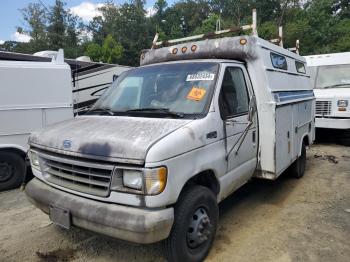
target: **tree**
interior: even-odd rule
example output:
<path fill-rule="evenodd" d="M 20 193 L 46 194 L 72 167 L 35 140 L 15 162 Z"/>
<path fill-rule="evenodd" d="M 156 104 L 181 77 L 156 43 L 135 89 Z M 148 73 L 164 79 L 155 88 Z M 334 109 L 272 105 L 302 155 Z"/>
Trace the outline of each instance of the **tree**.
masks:
<path fill-rule="evenodd" d="M 87 45 L 85 54 L 89 56 L 93 61 L 109 63 L 119 63 L 122 57 L 123 57 L 124 49 L 121 44 L 120 44 L 114 39 L 112 35 L 107 35 L 107 36 L 104 41 L 102 46 L 101 46 L 96 43 L 91 43 Z"/>
<path fill-rule="evenodd" d="M 215 14 L 211 14 L 206 20 L 203 20 L 201 26 L 196 28 L 194 31 L 194 34 L 201 34 L 205 33 L 214 32 L 216 29 L 216 24 L 219 18 L 219 16 Z"/>
<path fill-rule="evenodd" d="M 216 22 L 219 18 L 223 29 L 252 23 L 251 10 L 256 7 L 258 14 L 258 31 L 260 36 L 266 39 L 276 38 L 278 33 L 278 26 L 282 25 L 284 29 L 284 43 L 286 47 L 294 46 L 297 38 L 301 43 L 301 53 L 305 55 L 310 54 L 347 51 L 350 49 L 350 0 L 238 0 L 180 0 L 169 6 L 166 0 L 157 0 L 154 5 L 156 12 L 153 16 L 147 16 L 144 6 L 145 0 L 130 0 L 123 4 L 117 5 L 111 0 L 107 0 L 106 4 L 100 8 L 101 15 L 96 17 L 86 26 L 79 18 L 71 14 L 62 0 L 55 0 L 54 5 L 47 9 L 38 3 L 31 3 L 21 10 L 25 24 L 24 28 L 17 28 L 32 37 L 29 43 L 6 42 L 0 47 L 5 50 L 31 53 L 42 50 L 64 48 L 66 57 L 74 58 L 84 53 L 88 55 L 95 61 L 114 62 L 133 66 L 139 64 L 139 57 L 142 49 L 150 48 L 154 36 L 157 31 L 161 40 L 165 40 L 214 31 Z M 92 35 L 92 39 L 85 36 Z M 248 32 L 237 32 L 239 34 Z"/>
<path fill-rule="evenodd" d="M 48 21 L 49 23 L 47 30 L 48 32 L 49 45 L 51 49 L 57 50 L 63 47 L 65 43 L 66 23 L 67 11 L 64 9 L 65 3 L 60 0 L 56 0 L 54 5 L 51 9 Z"/>
<path fill-rule="evenodd" d="M 105 39 L 101 49 L 102 61 L 106 62 L 107 63 L 118 63 L 122 57 L 123 56 L 123 52 L 124 50 L 122 46 L 113 39 L 112 35 L 108 35 Z"/>
<path fill-rule="evenodd" d="M 92 60 L 93 61 L 97 62 L 101 62 L 101 56 L 102 58 L 101 51 L 101 46 L 99 44 L 95 43 L 89 43 L 86 48 L 85 55 L 89 56 Z"/>
<path fill-rule="evenodd" d="M 26 7 L 20 10 L 24 20 L 28 28 L 27 32 L 28 32 L 32 39 L 30 42 L 31 48 L 37 51 L 47 49 L 48 45 L 47 43 L 48 39 L 47 32 L 47 13 L 45 9 L 41 5 L 37 3 L 31 3 Z"/>

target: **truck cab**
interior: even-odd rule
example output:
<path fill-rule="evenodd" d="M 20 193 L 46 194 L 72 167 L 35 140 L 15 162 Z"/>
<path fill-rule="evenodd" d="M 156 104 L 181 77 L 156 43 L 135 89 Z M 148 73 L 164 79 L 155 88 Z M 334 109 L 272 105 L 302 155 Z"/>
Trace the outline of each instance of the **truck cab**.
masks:
<path fill-rule="evenodd" d="M 306 159 L 306 147 L 312 144 L 314 135 L 314 97 L 304 59 L 298 55 L 255 36 L 239 36 L 189 42 L 157 47 L 142 53 L 140 61 L 141 66 L 123 73 L 86 114 L 39 131 L 31 135 L 29 142 L 32 168 L 35 178 L 26 185 L 26 193 L 30 201 L 49 215 L 52 222 L 67 228 L 76 226 L 136 243 L 151 243 L 162 241 L 163 250 L 170 261 L 202 261 L 207 255 L 214 240 L 219 214 L 217 204 L 254 177 L 275 180 L 290 167 L 292 174 L 299 179 L 304 175 Z"/>
<path fill-rule="evenodd" d="M 350 131 L 350 64 L 350 52 L 340 53 L 305 56 L 312 78 L 312 82 L 316 99 L 316 109 L 315 113 L 316 119 L 316 128 L 336 129 Z"/>

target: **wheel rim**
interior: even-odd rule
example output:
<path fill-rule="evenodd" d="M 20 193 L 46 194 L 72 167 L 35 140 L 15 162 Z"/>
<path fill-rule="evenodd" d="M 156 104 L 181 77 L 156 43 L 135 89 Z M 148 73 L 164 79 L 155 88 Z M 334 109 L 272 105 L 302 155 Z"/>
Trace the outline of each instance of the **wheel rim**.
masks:
<path fill-rule="evenodd" d="M 209 240 L 212 233 L 212 225 L 210 219 L 210 218 L 207 213 L 206 209 L 201 207 L 196 210 L 193 215 L 190 222 L 187 233 L 187 243 L 190 248 L 196 248 Z"/>
<path fill-rule="evenodd" d="M 0 182 L 5 182 L 7 181 L 14 175 L 15 169 L 13 166 L 6 162 L 0 162 Z"/>

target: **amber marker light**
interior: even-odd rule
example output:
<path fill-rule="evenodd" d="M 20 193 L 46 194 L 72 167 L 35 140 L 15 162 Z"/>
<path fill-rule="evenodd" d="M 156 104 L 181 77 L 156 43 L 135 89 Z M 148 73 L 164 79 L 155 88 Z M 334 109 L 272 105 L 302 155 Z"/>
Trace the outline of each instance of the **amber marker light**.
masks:
<path fill-rule="evenodd" d="M 247 40 L 243 38 L 241 40 L 240 38 L 240 43 L 241 45 L 245 45 L 247 42 Z"/>
<path fill-rule="evenodd" d="M 191 51 L 194 52 L 197 50 L 197 45 L 192 45 L 191 47 Z"/>
<path fill-rule="evenodd" d="M 175 48 L 172 50 L 172 54 L 175 54 L 173 55 L 177 54 L 178 50 L 179 49 Z"/>
<path fill-rule="evenodd" d="M 184 53 L 187 51 L 187 47 L 185 45 L 184 48 L 183 46 L 181 50 L 183 54 Z"/>

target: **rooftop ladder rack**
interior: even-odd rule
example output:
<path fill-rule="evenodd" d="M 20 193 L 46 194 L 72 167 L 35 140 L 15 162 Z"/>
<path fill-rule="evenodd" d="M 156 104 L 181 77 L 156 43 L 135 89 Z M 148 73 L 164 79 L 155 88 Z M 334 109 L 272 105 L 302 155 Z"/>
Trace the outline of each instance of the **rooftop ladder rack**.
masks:
<path fill-rule="evenodd" d="M 283 48 L 283 27 L 281 26 L 279 26 L 279 33 L 278 38 L 275 39 L 271 39 L 270 42 L 275 44 L 278 45 Z M 300 47 L 300 43 L 299 39 L 297 40 L 296 41 L 296 46 L 291 48 L 287 48 L 289 51 L 294 52 L 297 54 L 299 54 Z"/>
<path fill-rule="evenodd" d="M 174 39 L 166 41 L 158 41 L 159 35 L 157 32 L 155 36 L 152 44 L 152 48 L 150 49 L 155 49 L 161 46 L 166 46 L 189 41 L 205 39 L 224 34 L 232 32 L 237 32 L 241 31 L 252 30 L 252 35 L 258 36 L 257 29 L 257 14 L 256 9 L 253 9 L 252 14 L 252 24 L 239 27 L 237 27 L 229 29 L 217 31 L 209 33 L 192 36 L 176 39 Z"/>
<path fill-rule="evenodd" d="M 252 9 L 252 24 L 248 25 L 244 25 L 240 27 L 236 27 L 224 30 L 220 30 L 213 32 L 181 38 L 164 41 L 158 41 L 159 35 L 157 32 L 154 38 L 151 49 L 156 49 L 162 46 L 167 46 L 185 42 L 204 39 L 213 38 L 213 37 L 232 32 L 237 32 L 241 31 L 252 30 L 252 35 L 258 36 L 257 29 L 257 13 L 256 9 Z M 270 42 L 278 45 L 283 48 L 283 27 L 279 25 L 278 36 L 276 39 L 271 39 Z M 296 46 L 292 48 L 288 48 L 288 50 L 299 54 L 299 40 L 296 40 Z M 221 27 L 217 25 L 216 27 L 218 28 Z"/>
<path fill-rule="evenodd" d="M 300 47 L 300 43 L 299 39 L 297 40 L 296 41 L 296 46 L 292 48 L 288 48 L 288 50 L 297 53 L 295 54 L 299 54 Z"/>
<path fill-rule="evenodd" d="M 283 48 L 283 30 L 282 26 L 279 26 L 279 29 L 278 38 L 274 39 L 271 39 L 270 42 L 275 44 L 278 45 Z"/>

